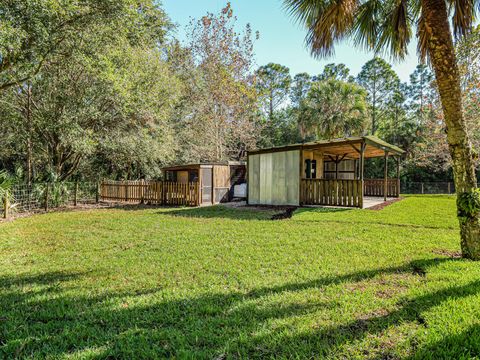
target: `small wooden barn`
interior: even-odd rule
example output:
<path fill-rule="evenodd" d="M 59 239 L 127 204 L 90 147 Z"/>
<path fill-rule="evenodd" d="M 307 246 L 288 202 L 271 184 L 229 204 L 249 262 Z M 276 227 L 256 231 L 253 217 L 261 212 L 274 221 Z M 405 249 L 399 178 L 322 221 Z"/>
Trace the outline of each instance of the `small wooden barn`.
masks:
<path fill-rule="evenodd" d="M 194 183 L 199 183 L 200 199 L 200 205 L 206 205 L 217 204 L 222 202 L 226 202 L 231 200 L 233 196 L 233 186 L 246 182 L 246 167 L 245 162 L 237 161 L 230 161 L 222 163 L 200 163 L 170 166 L 162 169 L 165 181 L 179 184 Z"/>
<path fill-rule="evenodd" d="M 399 166 L 403 150 L 374 136 L 363 136 L 311 142 L 251 151 L 247 154 L 248 172 L 248 203 L 254 205 L 324 205 L 354 207 L 363 207 L 364 197 L 369 196 L 383 197 L 385 201 L 390 197 L 398 197 L 400 193 Z M 384 157 L 384 177 L 380 179 L 364 179 L 365 158 Z M 388 179 L 388 157 L 395 157 L 397 166 L 397 176 L 393 179 Z"/>

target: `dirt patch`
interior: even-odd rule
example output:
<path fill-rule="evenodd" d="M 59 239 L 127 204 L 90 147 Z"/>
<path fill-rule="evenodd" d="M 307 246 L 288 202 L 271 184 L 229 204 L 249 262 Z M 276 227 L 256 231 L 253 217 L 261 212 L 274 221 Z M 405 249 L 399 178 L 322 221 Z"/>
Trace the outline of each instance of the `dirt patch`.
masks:
<path fill-rule="evenodd" d="M 432 251 L 432 253 L 452 258 L 457 259 L 462 257 L 462 253 L 459 251 L 455 251 L 444 249 L 436 249 Z"/>
<path fill-rule="evenodd" d="M 221 204 L 230 207 L 254 211 L 272 211 L 276 212 L 271 218 L 271 220 L 283 220 L 292 218 L 293 212 L 299 207 L 293 206 L 287 206 L 265 205 L 247 205 L 244 201 L 239 203 L 231 203 Z"/>
<path fill-rule="evenodd" d="M 380 204 L 376 205 L 372 207 L 367 208 L 367 210 L 381 210 L 390 205 L 403 200 L 405 198 L 400 197 L 390 200 L 389 200 Z"/>
<path fill-rule="evenodd" d="M 425 277 L 427 273 L 425 269 L 419 266 L 415 265 L 413 265 L 412 268 L 412 274 L 415 275 L 423 277 Z"/>
<path fill-rule="evenodd" d="M 271 219 L 272 220 L 282 220 L 289 219 L 292 217 L 293 213 L 296 209 L 296 207 L 290 207 L 285 209 L 281 212 L 272 216 Z"/>

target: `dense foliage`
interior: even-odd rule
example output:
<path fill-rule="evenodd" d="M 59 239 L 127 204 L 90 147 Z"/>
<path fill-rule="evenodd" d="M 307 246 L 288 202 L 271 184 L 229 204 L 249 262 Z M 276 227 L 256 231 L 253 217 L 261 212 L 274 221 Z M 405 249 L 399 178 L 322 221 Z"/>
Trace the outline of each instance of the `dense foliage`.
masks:
<path fill-rule="evenodd" d="M 329 63 L 317 74 L 291 74 L 287 66 L 272 63 L 255 68 L 254 43 L 258 36 L 248 24 L 240 31 L 230 3 L 217 14 L 208 13 L 202 19 L 193 19 L 187 30 L 187 42 L 178 42 L 171 31 L 173 27 L 163 9 L 155 1 L 82 2 L 78 4 L 63 0 L 11 1 L 0 4 L 2 23 L 0 57 L 0 168 L 19 174 L 15 179 L 30 183 L 34 181 L 111 178 L 157 178 L 164 164 L 242 159 L 247 149 L 319 139 L 372 133 L 407 150 L 407 160 L 402 170 L 403 178 L 413 180 L 451 180 L 450 160 L 445 138 L 445 127 L 434 76 L 427 66 L 420 64 L 411 76 L 409 83 L 402 83 L 388 62 L 377 57 L 366 63 L 356 78 L 344 64 Z M 473 142 L 480 143 L 479 98 L 480 74 L 472 69 L 480 57 L 479 30 L 457 44 L 463 80 L 465 112 Z"/>

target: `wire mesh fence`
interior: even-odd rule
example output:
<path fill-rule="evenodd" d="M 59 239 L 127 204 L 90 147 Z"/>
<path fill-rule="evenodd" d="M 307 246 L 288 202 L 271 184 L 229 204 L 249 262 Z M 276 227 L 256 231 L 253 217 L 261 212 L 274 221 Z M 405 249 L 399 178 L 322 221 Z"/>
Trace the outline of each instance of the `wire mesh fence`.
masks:
<path fill-rule="evenodd" d="M 21 213 L 25 213 L 41 211 L 47 211 L 50 209 L 80 205 L 81 204 L 92 204 L 98 202 L 98 184 L 90 182 L 59 182 L 57 183 L 35 183 L 30 185 L 26 184 L 15 184 L 0 200 L 1 205 L 0 212 L 1 216 L 4 217 Z"/>
<path fill-rule="evenodd" d="M 94 182 L 59 182 L 57 183 L 37 183 L 29 185 L 25 184 L 15 184 L 7 193 L 7 198 L 4 194 L 0 200 L 0 217 L 11 216 L 18 214 L 45 211 L 52 209 L 81 205 L 99 203 L 99 184 Z M 455 194 L 455 186 L 453 182 L 401 182 L 401 194 Z"/>
<path fill-rule="evenodd" d="M 455 187 L 454 182 L 401 182 L 401 193 L 406 194 L 455 194 Z"/>

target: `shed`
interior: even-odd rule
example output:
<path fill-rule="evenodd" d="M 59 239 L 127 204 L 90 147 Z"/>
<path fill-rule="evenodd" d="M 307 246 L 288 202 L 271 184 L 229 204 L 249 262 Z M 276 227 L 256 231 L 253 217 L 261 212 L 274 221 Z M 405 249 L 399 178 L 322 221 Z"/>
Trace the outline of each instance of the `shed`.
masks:
<path fill-rule="evenodd" d="M 318 141 L 249 151 L 247 156 L 248 170 L 248 203 L 254 205 L 325 205 L 355 207 L 363 207 L 365 196 L 372 196 L 383 197 L 385 201 L 390 197 L 398 197 L 400 193 L 399 166 L 403 150 L 374 136 L 362 136 Z M 384 157 L 384 179 L 364 179 L 365 158 Z M 393 179 L 387 179 L 388 157 L 394 157 L 397 165 L 397 176 Z"/>
<path fill-rule="evenodd" d="M 200 205 L 206 205 L 217 204 L 222 202 L 226 202 L 231 200 L 233 196 L 233 186 L 240 184 L 245 183 L 246 179 L 246 166 L 245 162 L 239 161 L 227 161 L 229 162 L 205 163 L 200 163 L 177 165 L 170 166 L 162 168 L 165 181 L 182 184 L 191 183 L 198 183 L 200 194 Z"/>

